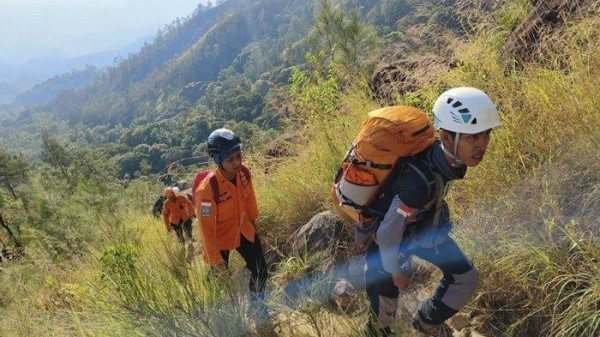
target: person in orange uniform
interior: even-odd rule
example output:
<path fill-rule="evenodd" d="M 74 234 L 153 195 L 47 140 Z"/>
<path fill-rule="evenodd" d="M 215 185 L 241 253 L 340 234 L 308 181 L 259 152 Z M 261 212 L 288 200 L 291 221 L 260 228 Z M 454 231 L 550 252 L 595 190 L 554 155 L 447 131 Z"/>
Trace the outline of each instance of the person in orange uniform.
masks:
<path fill-rule="evenodd" d="M 268 272 L 260 239 L 256 232 L 255 221 L 259 214 L 251 175 L 249 169 L 242 163 L 241 140 L 233 131 L 224 128 L 213 131 L 208 138 L 208 153 L 218 167 L 198 185 L 195 195 L 196 210 L 200 231 L 203 237 L 204 251 L 204 261 L 209 265 L 216 268 L 227 268 L 231 250 L 236 250 L 244 260 L 251 275 L 249 286 L 252 301 L 262 303 Z"/>
<path fill-rule="evenodd" d="M 164 223 L 168 232 L 172 230 L 176 233 L 178 240 L 181 244 L 185 243 L 186 239 L 193 240 L 192 231 L 192 217 L 195 217 L 195 208 L 191 201 L 184 194 L 177 194 L 174 187 L 167 187 L 164 191 L 164 196 L 163 209 L 162 211 Z"/>

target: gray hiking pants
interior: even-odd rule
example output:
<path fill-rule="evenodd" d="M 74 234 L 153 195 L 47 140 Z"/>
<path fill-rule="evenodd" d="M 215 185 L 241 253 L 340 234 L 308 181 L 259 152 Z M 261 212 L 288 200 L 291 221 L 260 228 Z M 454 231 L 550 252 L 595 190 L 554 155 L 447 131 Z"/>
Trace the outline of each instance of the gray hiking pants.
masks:
<path fill-rule="evenodd" d="M 432 324 L 440 324 L 455 314 L 466 305 L 477 286 L 478 280 L 478 272 L 472 263 L 461 250 L 451 237 L 446 237 L 443 242 L 432 248 L 425 248 L 419 247 L 406 252 L 409 255 L 416 256 L 435 265 L 442 271 L 443 275 L 434 293 L 420 304 L 418 314 L 423 321 Z M 381 328 L 388 327 L 393 323 L 396 311 L 399 292 L 392 279 L 391 274 L 385 271 L 382 265 L 378 244 L 373 243 L 368 249 L 365 256 L 365 276 L 367 296 L 370 302 L 372 319 L 376 318 Z"/>

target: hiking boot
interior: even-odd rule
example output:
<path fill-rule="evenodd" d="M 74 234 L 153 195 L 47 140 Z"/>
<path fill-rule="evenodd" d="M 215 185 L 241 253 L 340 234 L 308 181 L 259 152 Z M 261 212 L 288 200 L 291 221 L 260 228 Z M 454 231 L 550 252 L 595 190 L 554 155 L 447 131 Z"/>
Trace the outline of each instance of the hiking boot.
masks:
<path fill-rule="evenodd" d="M 447 324 L 443 323 L 439 324 L 431 324 L 423 321 L 418 314 L 413 315 L 412 321 L 412 325 L 414 329 L 418 331 L 425 336 L 432 337 L 452 337 L 452 332 L 450 328 Z"/>

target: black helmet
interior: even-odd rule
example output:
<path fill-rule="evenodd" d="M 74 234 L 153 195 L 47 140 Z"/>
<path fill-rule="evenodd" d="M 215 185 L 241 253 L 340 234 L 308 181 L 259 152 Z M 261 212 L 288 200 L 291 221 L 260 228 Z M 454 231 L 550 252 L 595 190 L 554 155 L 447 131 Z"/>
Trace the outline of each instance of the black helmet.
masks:
<path fill-rule="evenodd" d="M 232 131 L 228 129 L 222 128 L 213 131 L 209 136 L 207 141 L 208 145 L 208 153 L 218 166 L 222 161 L 228 158 L 232 154 L 237 151 L 241 149 L 242 144 L 240 138 Z"/>

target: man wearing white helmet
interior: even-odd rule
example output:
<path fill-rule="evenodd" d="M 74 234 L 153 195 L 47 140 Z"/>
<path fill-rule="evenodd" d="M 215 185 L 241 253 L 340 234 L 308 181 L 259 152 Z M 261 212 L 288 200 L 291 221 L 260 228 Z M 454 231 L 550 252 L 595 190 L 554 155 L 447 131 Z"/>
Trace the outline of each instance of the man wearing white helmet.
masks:
<path fill-rule="evenodd" d="M 436 101 L 433 108 L 436 129 L 440 130 L 440 136 L 450 136 L 454 138 L 441 143 L 444 153 L 449 157 L 451 164 L 462 165 L 469 167 L 477 166 L 483 157 L 489 141 L 489 135 L 492 129 L 501 125 L 497 111 L 496 106 L 486 94 L 478 89 L 466 87 L 462 87 L 449 90 L 440 95 Z M 463 157 L 459 157 L 459 144 L 461 152 Z M 452 144 L 452 149 L 448 149 L 448 144 Z M 474 154 L 468 152 L 473 150 L 477 150 Z M 479 145 L 476 149 L 473 145 Z"/>
<path fill-rule="evenodd" d="M 452 336 L 444 322 L 455 314 L 467 304 L 478 283 L 478 272 L 473 264 L 449 235 L 451 228 L 448 207 L 444 199 L 451 182 L 464 177 L 468 167 L 475 167 L 482 161 L 488 146 L 492 129 L 501 124 L 495 104 L 483 91 L 474 88 L 462 87 L 448 90 L 439 96 L 434 105 L 435 126 L 438 131 L 438 138 L 430 148 L 408 160 L 409 165 L 403 166 L 402 171 L 384 187 L 382 197 L 373 204 L 372 208 L 382 213 L 377 231 L 377 241 L 367 248 L 365 273 L 367 294 L 371 307 L 372 316 L 366 330 L 367 336 L 392 335 L 390 327 L 395 315 L 399 291 L 407 290 L 412 277 L 411 258 L 418 257 L 431 263 L 440 269 L 443 275 L 434 293 L 421 303 L 413 318 L 413 328 L 427 336 Z"/>

